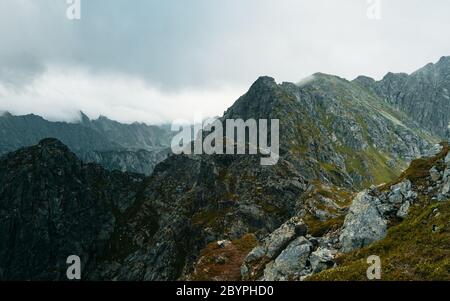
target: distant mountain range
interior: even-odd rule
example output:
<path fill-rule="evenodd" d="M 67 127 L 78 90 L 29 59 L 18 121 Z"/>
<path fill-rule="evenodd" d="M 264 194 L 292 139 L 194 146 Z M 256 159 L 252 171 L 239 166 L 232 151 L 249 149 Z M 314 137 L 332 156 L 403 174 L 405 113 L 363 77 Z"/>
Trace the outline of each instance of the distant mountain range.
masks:
<path fill-rule="evenodd" d="M 159 162 L 149 177 L 106 170 L 97 165 L 81 162 L 86 157 L 111 169 L 144 169 L 135 165 L 168 146 L 171 135 L 166 129 L 137 124 L 125 125 L 103 118 L 92 120 L 83 115 L 79 124 L 52 123 L 35 116 L 12 116 L 7 114 L 0 118 L 0 146 L 3 153 L 32 144 L 36 145 L 11 152 L 0 158 L 0 240 L 4 242 L 0 247 L 0 279 L 36 279 L 65 280 L 66 257 L 76 253 L 82 258 L 84 280 L 301 280 L 311 276 L 326 280 L 327 271 L 338 265 L 337 254 L 348 253 L 346 265 L 355 265 L 362 260 L 351 252 L 380 241 L 393 248 L 400 248 L 395 226 L 412 227 L 415 236 L 407 236 L 408 230 L 400 233 L 411 252 L 406 255 L 389 253 L 389 247 L 379 249 L 393 258 L 388 272 L 403 279 L 448 279 L 448 274 L 433 269 L 409 267 L 415 254 L 430 266 L 442 264 L 442 254 L 448 254 L 449 228 L 442 221 L 449 216 L 450 182 L 450 159 L 448 143 L 435 144 L 448 139 L 450 72 L 449 58 L 444 57 L 438 63 L 429 65 L 410 75 L 389 73 L 381 82 L 363 76 L 351 81 L 319 72 L 302 82 L 277 84 L 273 78 L 261 77 L 219 119 L 280 119 L 280 159 L 275 166 L 260 166 L 259 155 L 171 155 Z M 425 254 L 414 246 L 415 238 L 430 239 L 432 232 L 439 236 Z M 416 229 L 410 218 L 420 218 L 430 229 Z M 445 217 L 430 221 L 435 208 Z M 344 274 L 351 280 L 354 274 Z M 340 275 L 332 270 L 329 275 Z"/>
<path fill-rule="evenodd" d="M 171 132 L 168 126 L 150 126 L 142 123 L 124 124 L 114 121 L 102 116 L 95 120 L 91 120 L 81 112 L 81 118 L 79 123 L 51 122 L 46 120 L 39 116 L 34 115 L 14 116 L 9 113 L 4 113 L 0 118 L 0 155 L 23 147 L 34 145 L 44 138 L 57 138 L 65 144 L 82 159 L 88 162 L 96 162 L 109 169 L 141 173 L 149 175 L 153 169 L 155 165 L 168 156 L 171 139 L 175 133 Z"/>

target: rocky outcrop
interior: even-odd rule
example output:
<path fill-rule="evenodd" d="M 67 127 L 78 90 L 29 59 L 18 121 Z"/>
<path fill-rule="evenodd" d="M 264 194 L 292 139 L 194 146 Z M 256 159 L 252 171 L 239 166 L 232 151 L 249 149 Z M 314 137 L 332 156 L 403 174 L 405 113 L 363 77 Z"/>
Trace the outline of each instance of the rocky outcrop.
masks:
<path fill-rule="evenodd" d="M 306 268 L 309 263 L 307 263 L 314 245 L 304 237 L 302 236 L 297 238 L 293 241 L 276 257 L 274 261 L 268 263 L 264 270 L 264 275 L 262 279 L 266 281 L 279 281 L 294 280 L 307 275 Z"/>
<path fill-rule="evenodd" d="M 370 244 L 375 241 L 382 239 L 386 235 L 387 227 L 387 223 L 378 210 L 376 202 L 378 200 L 369 195 L 367 191 L 363 191 L 355 198 L 350 208 L 349 214 L 346 216 L 340 237 L 343 252 L 348 252 L 355 249 L 361 248 Z"/>
<path fill-rule="evenodd" d="M 169 156 L 170 152 L 170 148 L 162 148 L 158 149 L 153 149 L 152 151 L 144 150 L 122 150 L 100 151 L 91 151 L 85 152 L 79 157 L 84 161 L 90 163 L 90 162 L 98 164 L 109 170 L 118 170 L 124 172 L 131 172 L 143 174 L 148 176 L 152 173 L 155 166 Z"/>
<path fill-rule="evenodd" d="M 247 255 L 241 268 L 242 279 L 247 280 L 281 281 L 296 280 L 302 280 L 307 276 L 332 267 L 335 265 L 334 258 L 337 251 L 330 242 L 330 237 L 315 238 L 307 233 L 307 227 L 301 218 L 297 217 L 293 217 L 288 221 L 265 238 L 260 245 L 256 247 Z"/>
<path fill-rule="evenodd" d="M 341 231 L 340 237 L 341 251 L 347 252 L 367 246 L 376 241 L 383 239 L 386 235 L 387 226 L 394 218 L 405 219 L 408 215 L 411 206 L 415 204 L 418 200 L 419 193 L 432 200 L 444 201 L 450 199 L 449 188 L 449 180 L 450 170 L 448 162 L 446 164 L 448 148 L 447 144 L 443 144 L 438 147 L 433 147 L 432 151 L 428 153 L 429 157 L 417 160 L 410 167 L 403 175 L 403 181 L 381 189 L 377 187 L 361 192 L 353 201 Z M 418 181 L 416 179 L 426 180 L 426 182 L 413 185 L 412 180 Z"/>
<path fill-rule="evenodd" d="M 0 241 L 0 280 L 66 280 L 67 256 L 76 255 L 81 258 L 83 277 L 95 268 L 121 219 L 133 205 L 144 178 L 140 175 L 106 171 L 98 165 L 84 164 L 62 143 L 53 139 L 45 139 L 35 146 L 8 154 L 0 159 Z"/>

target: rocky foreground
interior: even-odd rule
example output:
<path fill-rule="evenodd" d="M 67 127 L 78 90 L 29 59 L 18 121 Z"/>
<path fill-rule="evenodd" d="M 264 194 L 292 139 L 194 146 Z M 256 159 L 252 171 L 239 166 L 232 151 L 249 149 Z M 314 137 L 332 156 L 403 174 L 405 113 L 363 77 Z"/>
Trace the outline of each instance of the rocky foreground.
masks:
<path fill-rule="evenodd" d="M 307 224 L 298 216 L 293 217 L 265 238 L 246 255 L 236 259 L 233 245 L 240 246 L 243 241 L 220 241 L 210 244 L 200 258 L 191 279 L 238 280 L 264 280 L 269 281 L 294 280 L 366 280 L 367 258 L 372 255 L 380 256 L 384 267 L 383 280 L 450 280 L 450 156 L 448 144 L 437 145 L 429 156 L 413 161 L 411 165 L 396 181 L 359 192 L 353 199 L 341 226 L 332 228 L 321 236 L 314 236 L 309 233 Z M 228 274 L 230 261 L 236 266 L 241 262 L 240 273 Z M 246 237 L 247 244 L 256 242 Z M 217 251 L 210 252 L 211 248 Z"/>

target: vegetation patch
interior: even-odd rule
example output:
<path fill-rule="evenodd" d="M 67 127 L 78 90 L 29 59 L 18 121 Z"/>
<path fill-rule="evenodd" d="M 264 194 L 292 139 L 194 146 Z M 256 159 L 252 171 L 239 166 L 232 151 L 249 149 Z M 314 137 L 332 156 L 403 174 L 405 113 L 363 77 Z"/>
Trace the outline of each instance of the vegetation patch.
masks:
<path fill-rule="evenodd" d="M 243 263 L 246 256 L 253 248 L 257 246 L 257 238 L 252 234 L 246 234 L 241 238 L 230 243 L 221 245 L 217 242 L 209 243 L 201 252 L 193 273 L 187 278 L 194 281 L 237 281 L 241 280 L 240 268 Z"/>
<path fill-rule="evenodd" d="M 340 281 L 344 280 L 353 281 L 366 281 L 366 271 L 369 266 L 366 262 L 367 258 L 372 255 L 380 256 L 382 264 L 382 280 L 388 281 L 405 280 L 450 280 L 450 201 L 429 204 L 425 207 L 419 205 L 412 207 L 408 218 L 400 224 L 389 229 L 388 234 L 386 238 L 366 248 L 342 255 L 337 259 L 338 267 L 309 277 L 308 280 L 317 281 Z"/>

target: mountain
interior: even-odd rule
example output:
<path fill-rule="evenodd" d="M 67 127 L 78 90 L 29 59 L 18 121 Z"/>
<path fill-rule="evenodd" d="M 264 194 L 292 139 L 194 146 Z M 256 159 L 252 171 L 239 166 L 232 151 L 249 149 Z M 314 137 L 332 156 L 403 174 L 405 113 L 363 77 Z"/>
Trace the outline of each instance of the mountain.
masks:
<path fill-rule="evenodd" d="M 23 147 L 33 145 L 45 138 L 58 138 L 81 158 L 87 162 L 95 162 L 101 164 L 107 168 L 146 174 L 150 174 L 156 164 L 165 158 L 169 152 L 170 140 L 173 135 L 168 128 L 135 123 L 131 124 L 124 124 L 101 117 L 95 120 L 90 120 L 85 114 L 81 113 L 81 119 L 80 123 L 50 122 L 37 115 L 14 116 L 6 112 L 0 118 L 0 155 Z"/>
<path fill-rule="evenodd" d="M 273 78 L 264 77 L 255 82 L 247 94 L 240 98 L 225 114 L 224 119 L 231 118 L 263 118 L 280 120 L 280 131 L 281 151 L 289 161 L 296 165 L 297 170 L 311 179 L 318 179 L 324 183 L 352 187 L 361 187 L 376 183 L 380 183 L 394 177 L 413 159 L 417 157 L 427 149 L 429 142 L 438 141 L 421 128 L 406 115 L 397 111 L 378 97 L 365 90 L 361 86 L 338 77 L 324 74 L 315 74 L 306 81 L 298 84 L 288 83 L 276 84 Z"/>
<path fill-rule="evenodd" d="M 120 149 L 120 145 L 108 139 L 100 133 L 92 129 L 76 123 L 52 122 L 46 120 L 39 116 L 33 114 L 22 116 L 14 116 L 9 113 L 4 113 L 0 118 L 0 153 L 4 154 L 18 149 L 25 146 L 29 146 L 37 144 L 42 139 L 52 137 L 60 140 L 71 148 L 75 153 L 81 153 L 86 150 L 96 150 L 100 151 Z"/>
<path fill-rule="evenodd" d="M 0 158 L 0 238 L 2 242 L 0 246 L 0 280 L 67 280 L 65 273 L 67 256 L 75 254 L 83 258 L 82 267 L 87 269 L 100 257 L 116 225 L 135 201 L 144 177 L 133 174 L 107 171 L 98 165 L 82 163 L 63 143 L 53 139 L 45 139 L 37 145 L 8 154 Z"/>
<path fill-rule="evenodd" d="M 416 121 L 425 129 L 443 139 L 450 138 L 450 133 L 449 129 L 450 123 L 450 57 L 442 57 L 436 64 L 430 63 L 410 75 L 402 73 L 396 74 L 392 73 L 388 73 L 382 80 L 378 82 L 366 77 L 358 77 L 354 82 L 359 83 L 368 88 L 388 103 L 393 105 L 397 109 L 405 113 Z"/>
<path fill-rule="evenodd" d="M 95 120 L 90 120 L 85 114 L 81 112 L 81 125 L 92 129 L 100 133 L 104 137 L 106 137 L 109 141 L 113 141 L 121 146 L 122 148 L 134 150 L 147 150 L 151 151 L 156 148 L 166 147 L 170 146 L 171 139 L 173 135 L 167 127 L 151 126 L 141 123 L 124 124 L 111 120 L 106 117 L 102 116 Z"/>
<path fill-rule="evenodd" d="M 420 211 L 438 208 L 446 218 L 445 202 L 449 197 L 448 144 L 437 145 L 440 136 L 427 130 L 411 115 L 378 91 L 376 83 L 368 78 L 349 81 L 335 76 L 318 73 L 299 83 L 277 83 L 271 77 L 261 77 L 218 119 L 225 124 L 228 119 L 280 119 L 280 150 L 277 165 L 261 166 L 262 154 L 252 155 L 170 155 L 156 166 L 149 177 L 106 170 L 98 165 L 84 163 L 58 140 L 45 139 L 37 145 L 15 151 L 0 158 L 0 215 L 7 217 L 0 222 L 0 238 L 7 243 L 0 250 L 0 279 L 63 279 L 67 266 L 64 262 L 68 255 L 79 255 L 83 263 L 83 280 L 258 280 L 302 280 L 338 270 L 344 255 L 344 266 L 353 264 L 354 252 L 388 240 L 393 244 L 392 232 L 396 226 L 413 225 L 416 218 L 423 218 Z M 119 149 L 125 145 L 154 146 L 139 134 L 128 136 L 120 124 L 101 118 L 97 121 L 81 120 L 81 126 L 119 145 Z M 447 227 L 440 219 L 427 221 L 444 242 L 448 235 Z M 427 250 L 436 249 L 437 258 L 424 257 L 435 262 L 445 262 L 442 255 L 449 249 L 446 245 L 437 246 L 437 238 Z M 98 160 L 113 161 L 115 168 L 123 169 L 125 162 L 108 159 L 108 150 L 94 150 Z M 415 238 L 409 237 L 409 243 L 402 246 L 411 247 Z M 433 273 L 425 270 L 424 279 Z M 140 128 L 136 133 L 148 132 Z"/>
<path fill-rule="evenodd" d="M 200 254 L 211 253 L 210 242 L 230 240 L 236 244 L 234 272 L 246 256 L 242 254 L 251 249 L 255 241 L 260 241 L 291 218 L 301 218 L 305 225 L 316 235 L 323 235 L 341 225 L 352 199 L 352 193 L 361 187 L 367 187 L 374 182 L 382 183 L 395 179 L 401 172 L 403 166 L 429 148 L 432 137 L 422 130 L 404 114 L 397 112 L 380 99 L 371 95 L 355 84 L 333 76 L 318 74 L 310 82 L 297 85 L 289 83 L 278 84 L 270 77 L 261 77 L 224 115 L 221 121 L 231 118 L 280 119 L 280 159 L 275 166 L 260 166 L 260 155 L 251 156 L 229 155 L 187 155 L 172 156 L 158 165 L 146 184 L 143 195 L 144 202 L 140 204 L 115 236 L 122 239 L 111 242 L 110 254 L 121 254 L 104 261 L 94 279 L 170 280 L 177 279 L 204 279 L 204 273 L 197 274 Z M 155 210 L 159 219 L 158 228 L 151 231 L 139 230 L 154 213 L 149 208 Z M 235 275 L 230 280 L 240 279 L 240 275 Z M 210 280 L 220 276 L 210 275 Z"/>

